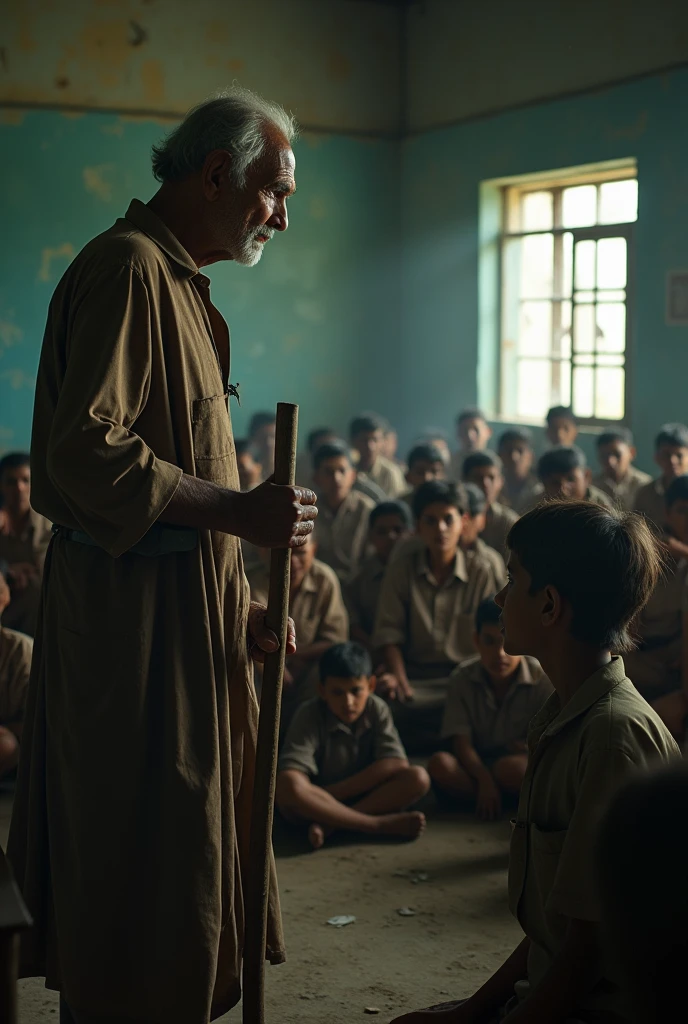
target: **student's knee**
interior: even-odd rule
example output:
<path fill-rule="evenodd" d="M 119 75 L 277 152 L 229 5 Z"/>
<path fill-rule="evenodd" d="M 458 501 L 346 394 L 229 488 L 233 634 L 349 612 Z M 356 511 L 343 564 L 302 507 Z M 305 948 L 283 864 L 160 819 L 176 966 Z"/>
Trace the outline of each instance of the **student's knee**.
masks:
<path fill-rule="evenodd" d="M 12 769 L 17 765 L 19 756 L 19 742 L 13 733 L 8 729 L 4 727 L 0 727 L 0 775 L 4 774 Z"/>
<path fill-rule="evenodd" d="M 428 763 L 427 768 L 430 778 L 437 783 L 441 785 L 449 776 L 453 776 L 459 767 L 456 757 L 450 753 L 446 752 L 436 752 L 430 759 Z"/>
<path fill-rule="evenodd" d="M 522 785 L 527 765 L 527 755 L 508 755 L 495 762 L 492 771 L 493 776 L 499 787 L 508 793 L 518 793 Z"/>
<path fill-rule="evenodd" d="M 419 799 L 429 791 L 431 783 L 430 776 L 424 767 L 415 765 L 409 765 L 401 770 L 398 777 L 404 781 L 408 788 L 410 794 L 414 800 Z"/>

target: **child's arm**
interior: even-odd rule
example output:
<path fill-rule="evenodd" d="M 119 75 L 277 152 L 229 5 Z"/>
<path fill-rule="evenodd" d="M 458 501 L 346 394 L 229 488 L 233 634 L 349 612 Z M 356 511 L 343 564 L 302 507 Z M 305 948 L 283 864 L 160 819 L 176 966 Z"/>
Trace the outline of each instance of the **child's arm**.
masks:
<path fill-rule="evenodd" d="M 499 814 L 501 807 L 501 794 L 489 770 L 485 765 L 473 745 L 470 736 L 465 734 L 455 736 L 452 743 L 455 755 L 461 766 L 476 783 L 478 788 L 476 802 L 476 811 L 480 817 L 491 820 Z"/>
<path fill-rule="evenodd" d="M 392 675 L 396 678 L 398 685 L 396 696 L 403 701 L 413 698 L 413 690 L 408 680 L 405 664 L 401 649 L 398 645 L 389 644 L 382 647 L 383 659 Z"/>
<path fill-rule="evenodd" d="M 324 787 L 330 795 L 341 801 L 349 800 L 375 789 L 408 765 L 408 760 L 400 758 L 391 757 L 375 761 L 361 771 L 340 782 Z"/>
<path fill-rule="evenodd" d="M 385 571 L 379 599 L 372 641 L 373 647 L 380 650 L 391 673 L 396 677 L 398 684 L 396 696 L 403 700 L 413 696 L 413 691 L 409 684 L 402 652 L 402 647 L 408 640 L 407 616 L 409 600 L 409 575 L 412 567 L 409 559 L 401 557 L 389 563 Z"/>

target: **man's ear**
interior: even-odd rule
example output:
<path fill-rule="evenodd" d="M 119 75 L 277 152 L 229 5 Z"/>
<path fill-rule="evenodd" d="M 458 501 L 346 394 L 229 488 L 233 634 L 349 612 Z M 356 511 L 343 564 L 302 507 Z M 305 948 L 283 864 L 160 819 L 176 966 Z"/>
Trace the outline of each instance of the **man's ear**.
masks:
<path fill-rule="evenodd" d="M 374 692 L 376 688 L 377 683 L 377 679 L 375 675 L 372 675 L 369 679 L 369 685 L 371 692 Z"/>
<path fill-rule="evenodd" d="M 548 627 L 556 625 L 561 618 L 563 611 L 563 604 L 561 596 L 556 587 L 549 585 L 543 589 L 543 602 L 541 610 L 542 625 Z"/>
<path fill-rule="evenodd" d="M 205 198 L 211 202 L 217 201 L 220 197 L 222 190 L 231 174 L 232 156 L 227 150 L 218 149 L 212 151 L 207 155 L 201 172 L 201 176 Z"/>

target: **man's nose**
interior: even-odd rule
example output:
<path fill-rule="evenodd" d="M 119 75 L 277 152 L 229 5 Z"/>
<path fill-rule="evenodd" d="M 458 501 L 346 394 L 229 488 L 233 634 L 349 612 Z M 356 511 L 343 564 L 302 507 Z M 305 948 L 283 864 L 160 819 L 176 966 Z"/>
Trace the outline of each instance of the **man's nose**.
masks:
<path fill-rule="evenodd" d="M 288 218 L 286 200 L 282 199 L 276 203 L 271 217 L 267 222 L 268 226 L 278 231 L 285 231 L 288 227 Z"/>

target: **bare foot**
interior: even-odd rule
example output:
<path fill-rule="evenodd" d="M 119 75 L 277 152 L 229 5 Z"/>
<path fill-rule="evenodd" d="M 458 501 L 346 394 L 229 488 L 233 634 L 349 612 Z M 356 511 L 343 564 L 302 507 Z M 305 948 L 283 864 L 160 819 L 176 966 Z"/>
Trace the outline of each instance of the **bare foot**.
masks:
<path fill-rule="evenodd" d="M 312 823 L 309 827 L 308 832 L 308 838 L 310 843 L 314 850 L 320 849 L 323 845 L 326 838 L 331 834 L 332 829 L 328 828 L 316 823 Z"/>
<path fill-rule="evenodd" d="M 411 839 L 416 839 L 424 832 L 426 823 L 425 814 L 415 811 L 380 816 L 377 820 L 379 829 L 382 834 L 395 835 Z"/>

